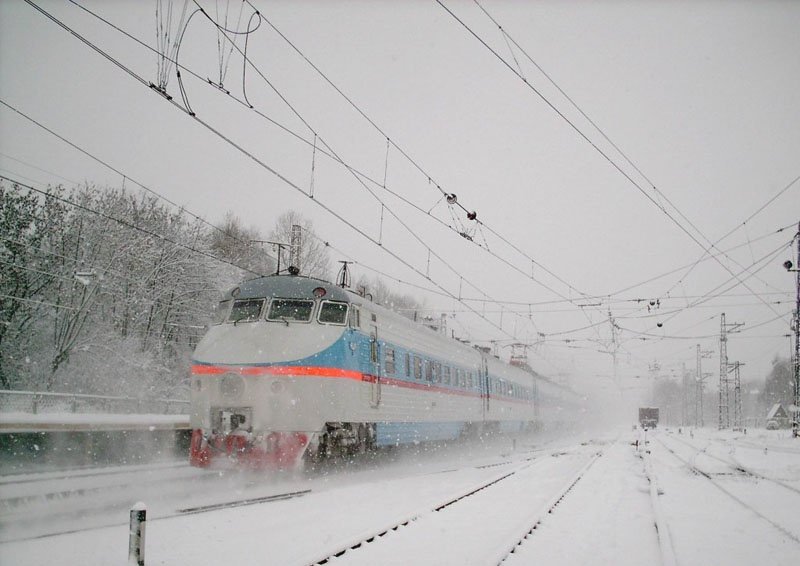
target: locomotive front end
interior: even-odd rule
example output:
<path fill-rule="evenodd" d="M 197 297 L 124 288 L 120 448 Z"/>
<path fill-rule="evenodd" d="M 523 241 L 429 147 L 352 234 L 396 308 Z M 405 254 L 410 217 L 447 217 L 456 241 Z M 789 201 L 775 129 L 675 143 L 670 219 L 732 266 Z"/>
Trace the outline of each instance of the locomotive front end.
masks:
<path fill-rule="evenodd" d="M 305 451 L 325 424 L 327 414 L 335 404 L 340 380 L 324 379 L 336 375 L 347 375 L 347 336 L 348 296 L 343 290 L 320 280 L 296 276 L 271 276 L 257 279 L 244 283 L 227 294 L 221 302 L 217 320 L 197 346 L 192 366 L 191 396 L 192 400 L 190 462 L 193 466 L 207 467 L 220 463 L 232 463 L 238 466 L 257 468 L 294 468 L 300 465 Z"/>

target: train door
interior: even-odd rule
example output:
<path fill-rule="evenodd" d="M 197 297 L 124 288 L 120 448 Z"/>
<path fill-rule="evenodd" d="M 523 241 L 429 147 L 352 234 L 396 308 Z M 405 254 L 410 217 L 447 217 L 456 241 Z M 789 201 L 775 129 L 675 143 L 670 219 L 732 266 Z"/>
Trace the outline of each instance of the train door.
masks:
<path fill-rule="evenodd" d="M 485 421 L 490 408 L 490 395 L 488 367 L 488 363 L 486 357 L 482 355 L 479 373 L 479 381 L 481 393 L 482 405 L 482 413 Z"/>
<path fill-rule="evenodd" d="M 380 358 L 381 360 L 380 344 L 378 338 L 378 331 L 376 325 L 372 325 L 370 335 L 370 359 L 372 371 L 370 402 L 373 407 L 379 407 L 381 399 L 381 367 Z"/>

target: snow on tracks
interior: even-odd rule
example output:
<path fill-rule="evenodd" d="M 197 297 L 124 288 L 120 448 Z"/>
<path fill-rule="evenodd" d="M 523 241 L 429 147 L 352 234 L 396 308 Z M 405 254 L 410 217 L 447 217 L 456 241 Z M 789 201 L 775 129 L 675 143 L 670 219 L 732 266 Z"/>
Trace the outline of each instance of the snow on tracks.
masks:
<path fill-rule="evenodd" d="M 597 447 L 586 444 L 564 452 L 558 452 L 519 464 L 485 480 L 473 488 L 449 497 L 440 504 L 427 507 L 402 520 L 378 536 L 371 535 L 348 546 L 312 564 L 416 564 L 499 564 L 534 525 L 555 508 L 579 477 L 597 457 Z"/>

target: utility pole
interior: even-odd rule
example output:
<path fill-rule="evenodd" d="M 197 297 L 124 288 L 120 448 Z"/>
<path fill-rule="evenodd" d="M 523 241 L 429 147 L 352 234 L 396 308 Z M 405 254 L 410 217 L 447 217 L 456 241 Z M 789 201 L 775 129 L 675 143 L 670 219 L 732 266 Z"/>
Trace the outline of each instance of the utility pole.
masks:
<path fill-rule="evenodd" d="M 795 408 L 793 424 L 793 435 L 795 438 L 800 437 L 800 222 L 798 222 L 798 231 L 795 236 L 795 240 L 797 248 L 797 266 L 795 267 L 796 277 L 796 304 L 794 322 L 795 341 L 794 358 L 794 369 L 795 397 L 794 402 Z"/>
<path fill-rule="evenodd" d="M 788 271 L 796 273 L 796 306 L 793 315 L 792 330 L 794 331 L 795 339 L 792 364 L 794 377 L 794 401 L 792 425 L 793 437 L 797 438 L 800 437 L 800 221 L 798 224 L 798 230 L 795 235 L 794 240 L 797 246 L 797 264 L 793 266 L 792 261 L 788 259 L 783 265 Z"/>
<path fill-rule="evenodd" d="M 655 385 L 658 374 L 661 368 L 660 364 L 654 360 L 654 362 L 648 366 L 652 377 L 651 382 L 651 407 L 656 407 L 655 390 Z"/>
<path fill-rule="evenodd" d="M 289 270 L 290 274 L 295 275 L 300 274 L 301 264 L 301 247 L 302 243 L 301 226 L 296 224 L 291 226 L 290 247 L 290 263 Z"/>
<path fill-rule="evenodd" d="M 720 367 L 719 398 L 718 429 L 723 430 L 731 427 L 730 410 L 730 381 L 728 377 L 727 338 L 728 333 L 736 332 L 744 323 L 725 323 L 725 313 L 721 313 L 720 340 Z"/>
<path fill-rule="evenodd" d="M 685 361 L 682 364 L 682 392 L 681 415 L 681 425 L 685 427 L 688 423 L 689 385 L 689 379 Z"/>
<path fill-rule="evenodd" d="M 696 388 L 695 411 L 695 426 L 704 427 L 704 405 L 703 401 L 704 395 L 704 389 L 705 379 L 712 373 L 702 373 L 702 358 L 709 358 L 714 352 L 709 350 L 702 351 L 699 343 L 696 346 L 697 356 L 696 365 Z"/>
<path fill-rule="evenodd" d="M 617 331 L 616 323 L 613 317 L 610 308 L 608 314 L 611 336 L 611 353 L 613 365 L 613 379 L 616 386 L 618 383 L 618 366 L 617 355 L 618 347 L 616 329 Z"/>
<path fill-rule="evenodd" d="M 740 374 L 740 367 L 746 364 L 736 361 L 729 365 L 729 372 L 731 369 L 734 373 L 734 413 L 733 430 L 740 431 L 743 429 L 742 416 L 741 379 Z"/>

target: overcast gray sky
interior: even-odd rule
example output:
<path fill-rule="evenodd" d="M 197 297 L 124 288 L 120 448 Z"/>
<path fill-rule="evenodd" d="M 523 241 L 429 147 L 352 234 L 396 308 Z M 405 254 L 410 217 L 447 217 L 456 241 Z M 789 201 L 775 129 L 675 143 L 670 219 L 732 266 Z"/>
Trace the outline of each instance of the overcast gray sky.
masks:
<path fill-rule="evenodd" d="M 201 77 L 219 82 L 236 98 L 250 101 L 257 113 L 183 71 L 186 94 L 196 116 L 238 145 L 238 150 L 24 2 L 0 1 L 0 99 L 159 193 L 214 222 L 228 210 L 267 233 L 279 213 L 295 208 L 313 220 L 319 236 L 333 244 L 332 259 L 356 259 L 356 275 L 377 269 L 394 278 L 479 301 L 459 302 L 394 282 L 396 290 L 418 295 L 460 335 L 476 341 L 496 340 L 534 342 L 530 362 L 543 373 L 572 380 L 612 381 L 611 350 L 618 351 L 620 386 L 637 388 L 655 360 L 664 376 L 679 376 L 682 362 L 693 370 L 695 345 L 718 350 L 719 314 L 746 325 L 729 343 L 729 358 L 745 362 L 744 378 L 764 377 L 775 354 L 786 356 L 795 280 L 782 269 L 800 214 L 800 166 L 800 4 L 796 2 L 443 2 L 453 16 L 434 0 L 406 2 L 252 2 L 268 20 L 246 38 L 250 66 L 243 81 L 241 56 L 235 51 L 221 66 L 215 27 L 201 14 L 193 15 L 182 40 L 179 62 Z M 5 175 L 35 184 L 84 182 L 120 186 L 124 180 L 3 106 L 0 110 L 0 171 Z M 147 81 L 157 82 L 157 56 L 80 8 L 84 6 L 156 49 L 156 2 L 35 1 L 38 5 Z M 245 29 L 253 8 L 236 0 L 199 3 L 231 29 Z M 366 182 L 374 197 L 346 169 L 318 152 L 314 160 L 314 199 L 309 199 L 315 134 L 344 161 L 379 184 Z M 279 30 L 383 131 L 378 131 L 309 66 L 275 30 Z M 704 246 L 737 229 L 717 245 L 730 255 L 656 278 L 700 259 Z M 484 228 L 466 220 L 464 211 L 443 202 L 437 185 L 476 212 Z M 532 58 L 603 132 L 598 132 L 531 62 Z M 758 270 L 743 286 L 725 282 L 752 265 Z M 166 89 L 178 106 L 183 105 L 173 67 Z M 176 37 L 183 1 L 174 0 L 170 40 Z M 384 250 L 333 216 L 332 211 L 384 246 Z M 435 219 L 471 235 L 471 243 Z M 719 368 L 715 359 L 705 361 L 707 372 Z M 387 187 L 414 207 L 381 188 L 385 174 Z M 628 164 L 603 134 L 631 159 Z M 609 310 L 618 327 L 612 339 Z M 265 118 L 291 129 L 303 142 Z M 480 6 L 504 28 L 505 37 Z M 723 296 L 692 304 L 722 290 Z M 778 194 L 773 203 L 742 223 Z M 468 311 L 483 312 L 490 323 Z"/>

